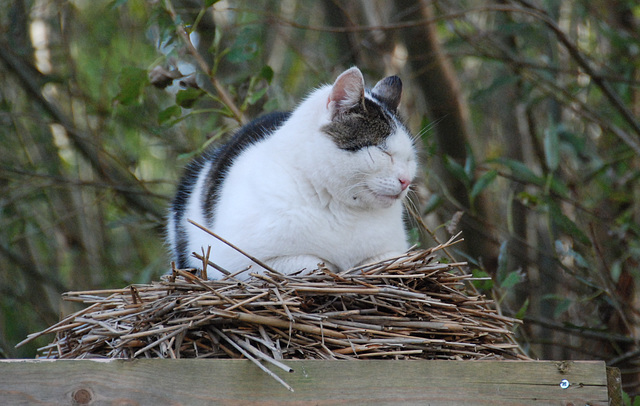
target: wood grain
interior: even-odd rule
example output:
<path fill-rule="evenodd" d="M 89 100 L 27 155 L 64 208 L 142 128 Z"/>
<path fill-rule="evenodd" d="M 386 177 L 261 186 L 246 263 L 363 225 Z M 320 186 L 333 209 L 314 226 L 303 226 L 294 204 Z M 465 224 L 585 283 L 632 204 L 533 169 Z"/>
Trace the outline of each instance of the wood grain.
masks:
<path fill-rule="evenodd" d="M 249 361 L 224 359 L 208 360 L 187 360 L 152 359 L 146 360 L 8 360 L 0 361 L 0 404 L 5 405 L 109 405 L 356 405 L 360 404 L 373 405 L 603 405 L 609 405 L 605 362 L 595 361 L 574 362 L 536 361 L 390 361 L 380 360 L 358 361 L 284 361 L 295 370 L 290 373 L 268 366 L 296 390 L 291 393 Z M 571 383 L 567 389 L 561 389 L 560 382 L 565 378 Z"/>

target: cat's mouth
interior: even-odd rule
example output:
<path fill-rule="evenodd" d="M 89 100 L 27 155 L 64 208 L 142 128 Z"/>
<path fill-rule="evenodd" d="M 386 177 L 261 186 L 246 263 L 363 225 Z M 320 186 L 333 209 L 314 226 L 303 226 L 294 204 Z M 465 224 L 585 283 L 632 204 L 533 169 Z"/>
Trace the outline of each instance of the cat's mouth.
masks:
<path fill-rule="evenodd" d="M 403 197 L 403 193 L 401 192 L 397 194 L 386 194 L 378 193 L 374 191 L 371 191 L 371 192 L 375 198 L 386 203 L 392 203 L 397 200 L 401 199 Z"/>
<path fill-rule="evenodd" d="M 405 190 L 399 190 L 398 193 L 394 193 L 395 191 L 388 188 L 378 188 L 372 185 L 365 185 L 365 189 L 366 191 L 375 203 L 376 206 L 383 207 L 390 207 L 398 201 L 403 199 L 405 195 Z"/>

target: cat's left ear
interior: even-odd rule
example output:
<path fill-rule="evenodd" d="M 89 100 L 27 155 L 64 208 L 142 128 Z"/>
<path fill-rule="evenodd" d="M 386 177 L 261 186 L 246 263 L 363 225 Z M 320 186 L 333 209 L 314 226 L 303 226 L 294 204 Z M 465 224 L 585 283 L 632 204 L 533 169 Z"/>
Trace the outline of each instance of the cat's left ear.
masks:
<path fill-rule="evenodd" d="M 395 111 L 398 107 L 400 102 L 402 91 L 402 82 L 398 76 L 389 76 L 379 81 L 371 91 L 374 96 L 387 105 L 390 110 Z"/>
<path fill-rule="evenodd" d="M 327 107 L 331 110 L 334 115 L 340 113 L 346 112 L 364 101 L 364 93 L 365 85 L 363 76 L 360 70 L 356 67 L 352 67 L 341 74 L 336 80 L 333 85 L 331 92 L 327 101 Z"/>

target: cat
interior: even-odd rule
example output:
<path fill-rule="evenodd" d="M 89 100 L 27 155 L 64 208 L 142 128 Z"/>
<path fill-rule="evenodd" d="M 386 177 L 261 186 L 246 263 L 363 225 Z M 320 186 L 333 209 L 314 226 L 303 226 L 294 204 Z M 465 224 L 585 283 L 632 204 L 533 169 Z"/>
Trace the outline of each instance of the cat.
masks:
<path fill-rule="evenodd" d="M 235 272 L 251 266 L 252 271 L 260 273 L 265 270 L 245 256 L 190 223 L 188 219 L 204 226 L 273 269 L 285 274 L 316 270 L 320 264 L 335 272 L 402 254 L 409 248 L 403 217 L 403 204 L 417 171 L 417 155 L 413 137 L 398 113 L 403 84 L 396 75 L 381 80 L 370 90 L 366 89 L 362 72 L 354 66 L 340 74 L 332 85 L 325 85 L 310 93 L 304 101 L 290 113 L 271 113 L 255 120 L 241 128 L 225 146 L 209 149 L 187 166 L 169 211 L 168 239 L 177 268 L 202 268 L 202 261 L 192 256 L 192 252 L 203 253 L 211 246 L 210 261 L 229 272 Z M 224 276 L 219 270 L 208 276 Z"/>

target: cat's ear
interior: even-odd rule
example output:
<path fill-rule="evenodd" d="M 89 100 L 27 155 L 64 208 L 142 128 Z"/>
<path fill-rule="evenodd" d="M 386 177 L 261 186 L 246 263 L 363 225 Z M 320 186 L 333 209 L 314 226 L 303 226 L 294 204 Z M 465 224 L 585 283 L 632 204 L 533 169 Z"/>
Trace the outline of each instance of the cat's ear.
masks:
<path fill-rule="evenodd" d="M 402 91 L 402 82 L 398 76 L 389 76 L 379 81 L 371 91 L 374 96 L 387 105 L 387 107 L 393 111 L 397 109 L 400 102 Z"/>
<path fill-rule="evenodd" d="M 365 87 L 363 75 L 358 68 L 352 67 L 341 74 L 334 83 L 326 106 L 331 110 L 334 115 L 340 113 L 344 112 L 364 102 L 364 91 Z"/>

